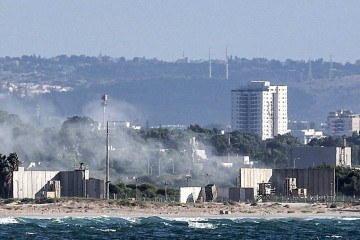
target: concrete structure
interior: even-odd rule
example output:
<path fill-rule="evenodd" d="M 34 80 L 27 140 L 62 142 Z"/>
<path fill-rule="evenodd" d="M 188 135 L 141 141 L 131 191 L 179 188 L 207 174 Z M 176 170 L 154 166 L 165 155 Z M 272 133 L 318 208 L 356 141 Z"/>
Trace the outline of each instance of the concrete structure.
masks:
<path fill-rule="evenodd" d="M 254 201 L 255 197 L 254 199 L 255 192 L 254 194 L 254 188 L 242 188 L 232 187 L 230 188 L 229 189 L 229 199 L 230 201 L 241 202 L 250 202 Z"/>
<path fill-rule="evenodd" d="M 239 171 L 239 187 L 242 188 L 253 188 L 254 190 L 254 196 L 256 196 L 258 192 L 259 188 L 259 183 L 269 183 L 272 175 L 272 169 L 249 168 L 241 168 Z"/>
<path fill-rule="evenodd" d="M 96 198 L 103 199 L 105 195 L 105 185 L 103 180 L 97 179 L 90 179 L 86 180 L 86 190 L 87 198 Z"/>
<path fill-rule="evenodd" d="M 209 184 L 205 186 L 205 201 L 207 202 L 211 202 L 216 201 L 217 197 L 217 189 L 215 185 L 213 184 Z"/>
<path fill-rule="evenodd" d="M 86 181 L 89 180 L 89 170 L 76 170 L 74 171 L 63 171 L 59 172 L 59 178 L 61 185 L 61 195 L 64 197 L 86 197 Z"/>
<path fill-rule="evenodd" d="M 26 171 L 23 167 L 19 167 L 18 171 L 13 171 L 12 186 L 12 198 L 28 198 L 51 197 L 51 196 L 58 197 L 92 197 L 103 198 L 104 185 L 102 185 L 103 181 L 96 179 L 89 179 L 89 170 L 85 169 L 72 171 Z"/>
<path fill-rule="evenodd" d="M 216 201 L 219 202 L 224 202 L 229 200 L 229 188 L 225 188 L 217 187 L 217 197 Z"/>
<path fill-rule="evenodd" d="M 267 183 L 271 183 L 271 189 L 275 190 L 275 194 L 285 196 L 293 195 L 297 196 L 302 195 L 317 196 L 330 196 L 335 195 L 335 169 L 325 168 L 317 169 L 313 168 L 299 169 L 252 169 L 247 168 L 243 169 L 240 169 L 240 184 L 241 188 L 229 188 L 229 199 L 235 201 L 243 201 L 242 197 L 243 195 L 249 197 L 249 190 L 242 190 L 245 191 L 242 196 L 240 190 L 243 189 L 253 189 L 253 197 L 258 196 L 259 184 Z"/>
<path fill-rule="evenodd" d="M 288 167 L 299 168 L 305 168 L 317 166 L 321 164 L 321 163 L 325 163 L 334 166 L 346 166 L 351 167 L 351 147 L 292 147 L 291 150 L 291 161 Z"/>
<path fill-rule="evenodd" d="M 291 130 L 290 134 L 295 137 L 296 137 L 298 141 L 304 144 L 308 144 L 312 139 L 317 138 L 317 139 L 322 138 L 324 137 L 322 131 L 317 131 L 314 129 L 307 129 L 303 130 Z"/>
<path fill-rule="evenodd" d="M 287 101 L 287 86 L 271 86 L 269 81 L 251 81 L 248 85 L 231 91 L 231 125 L 233 130 L 239 130 L 253 132 L 259 135 L 263 139 L 273 138 L 275 135 L 284 134 L 288 132 Z"/>
<path fill-rule="evenodd" d="M 43 196 L 46 190 L 45 187 L 49 181 L 53 180 L 57 180 L 59 171 L 25 171 L 23 167 L 19 167 L 18 171 L 13 171 L 13 177 L 12 184 L 13 194 L 12 198 L 37 198 Z"/>
<path fill-rule="evenodd" d="M 324 168 L 320 169 L 315 169 L 309 168 L 307 169 L 274 169 L 271 180 L 271 185 L 275 190 L 275 194 L 278 195 L 286 196 L 290 194 L 290 189 L 306 189 L 307 195 L 312 196 L 334 196 L 335 194 L 336 181 L 335 180 L 335 169 Z M 289 178 L 291 180 L 296 179 L 290 184 L 285 182 L 289 182 Z M 293 182 L 296 186 L 290 186 Z"/>
<path fill-rule="evenodd" d="M 180 190 L 180 203 L 196 203 L 194 202 L 202 197 L 202 192 L 204 192 L 201 187 L 181 187 Z M 205 200 L 205 198 L 202 199 Z"/>
<path fill-rule="evenodd" d="M 351 136 L 354 131 L 360 132 L 360 114 L 355 114 L 348 110 L 338 110 L 335 112 L 329 112 L 327 119 L 327 134 L 331 136 L 339 137 L 346 136 Z"/>

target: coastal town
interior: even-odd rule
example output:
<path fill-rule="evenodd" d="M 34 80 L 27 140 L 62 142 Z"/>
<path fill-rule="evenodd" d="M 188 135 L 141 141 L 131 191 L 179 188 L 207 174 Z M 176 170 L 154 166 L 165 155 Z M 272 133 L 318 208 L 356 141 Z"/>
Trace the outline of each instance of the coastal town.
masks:
<path fill-rule="evenodd" d="M 288 122 L 287 86 L 272 86 L 269 81 L 253 81 L 232 91 L 231 106 L 231 128 L 214 132 L 225 141 L 224 157 L 209 154 L 202 135 L 191 137 L 184 151 L 188 151 L 186 166 L 179 169 L 179 163 L 174 161 L 169 153 L 176 150 L 162 147 L 157 150 L 164 156 L 149 160 L 145 164 L 146 171 L 142 174 L 135 175 L 127 173 L 118 185 L 115 181 L 120 179 L 110 170 L 112 150 L 117 148 L 114 144 L 118 131 L 142 131 L 142 127 L 129 122 L 119 121 L 111 121 L 107 118 L 108 106 L 108 95 L 101 96 L 101 106 L 103 110 L 103 122 L 98 123 L 79 118 L 69 119 L 67 125 L 69 133 L 74 127 L 86 124 L 94 131 L 106 136 L 103 153 L 105 157 L 103 173 L 96 171 L 97 179 L 91 173 L 91 169 L 86 162 L 78 162 L 74 170 L 61 171 L 33 163 L 26 168 L 21 165 L 21 161 L 15 152 L 2 160 L 2 165 L 11 164 L 11 169 L 2 167 L 2 197 L 8 200 L 9 210 L 16 209 L 30 210 L 23 203 L 55 203 L 59 212 L 63 214 L 65 209 L 58 203 L 79 201 L 81 212 L 88 212 L 101 211 L 89 203 L 91 199 L 97 202 L 102 199 L 115 206 L 120 206 L 118 214 L 124 214 L 123 208 L 137 209 L 141 212 L 153 209 L 152 204 L 160 204 L 168 214 L 174 214 L 183 207 L 193 209 L 186 213 L 194 212 L 193 208 L 205 208 L 204 212 L 194 211 L 200 214 L 233 214 L 252 213 L 252 209 L 260 208 L 255 214 L 266 213 L 269 204 L 278 209 L 270 214 L 285 214 L 286 206 L 295 206 L 296 211 L 300 213 L 309 206 L 316 206 L 311 212 L 331 214 L 338 213 L 353 213 L 350 206 L 356 206 L 359 201 L 355 196 L 359 190 L 354 185 L 354 176 L 360 171 L 356 168 L 357 156 L 351 152 L 355 145 L 347 146 L 347 139 L 360 131 L 360 116 L 348 110 L 339 110 L 329 113 L 324 132 L 310 128 L 307 122 Z M 259 136 L 263 142 L 285 136 L 296 143 L 285 146 L 285 158 L 280 158 L 265 154 L 262 162 L 252 154 L 244 156 L 234 152 L 232 144 L 238 132 L 248 132 Z M 180 125 L 151 128 L 147 130 L 152 134 L 158 131 L 187 131 L 186 127 Z M 340 139 L 336 145 L 318 146 L 313 143 L 332 137 Z M 224 170 L 233 175 L 220 181 L 216 173 L 222 176 Z M 197 126 L 189 126 L 192 132 L 201 132 L 205 130 Z M 331 206 L 336 209 L 338 205 L 346 209 L 341 211 L 327 210 Z M 277 146 L 265 150 L 274 152 L 282 150 Z M 93 210 L 86 209 L 83 204 L 90 204 Z M 199 176 L 204 176 L 205 180 L 199 180 Z M 158 179 L 165 179 L 160 185 Z M 208 165 L 215 166 L 209 171 Z M 274 143 L 264 142 L 269 145 Z"/>

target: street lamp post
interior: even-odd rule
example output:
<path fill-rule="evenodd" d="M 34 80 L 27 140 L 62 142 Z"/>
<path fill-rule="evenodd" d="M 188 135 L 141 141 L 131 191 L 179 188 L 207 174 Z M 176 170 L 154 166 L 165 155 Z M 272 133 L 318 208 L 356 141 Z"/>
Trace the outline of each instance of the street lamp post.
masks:
<path fill-rule="evenodd" d="M 297 168 L 296 167 L 296 160 L 300 160 L 300 158 L 293 158 L 293 169 Z"/>
<path fill-rule="evenodd" d="M 135 200 L 137 200 L 137 189 L 138 183 L 137 185 L 139 178 L 136 178 L 135 181 Z"/>
<path fill-rule="evenodd" d="M 150 175 L 154 174 L 153 173 L 153 171 L 154 165 L 151 165 L 150 171 Z"/>
<path fill-rule="evenodd" d="M 191 175 L 187 175 L 185 176 L 186 178 L 187 187 L 189 187 L 189 179 L 191 179 Z"/>
<path fill-rule="evenodd" d="M 210 177 L 210 173 L 206 173 L 207 179 L 207 184 L 209 184 Z"/>
<path fill-rule="evenodd" d="M 110 181 L 109 170 L 109 164 L 110 158 L 109 160 L 110 142 L 109 123 L 115 123 L 119 121 L 106 121 L 106 150 L 105 167 L 106 171 L 105 172 L 105 198 L 108 199 L 109 199 L 109 185 Z"/>

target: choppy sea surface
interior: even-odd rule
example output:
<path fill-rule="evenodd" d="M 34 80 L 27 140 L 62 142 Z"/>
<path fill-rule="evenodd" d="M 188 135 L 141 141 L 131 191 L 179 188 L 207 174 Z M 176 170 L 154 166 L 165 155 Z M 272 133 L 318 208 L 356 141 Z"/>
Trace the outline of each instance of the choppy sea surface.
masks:
<path fill-rule="evenodd" d="M 0 239 L 118 239 L 231 239 L 346 239 L 360 239 L 360 218 L 345 217 L 333 218 L 269 218 L 265 219 L 251 218 L 179 218 L 141 217 L 125 218 L 109 217 L 103 216 L 101 217 L 83 217 L 75 218 L 71 217 L 57 218 L 26 218 L 16 217 L 0 218 Z"/>

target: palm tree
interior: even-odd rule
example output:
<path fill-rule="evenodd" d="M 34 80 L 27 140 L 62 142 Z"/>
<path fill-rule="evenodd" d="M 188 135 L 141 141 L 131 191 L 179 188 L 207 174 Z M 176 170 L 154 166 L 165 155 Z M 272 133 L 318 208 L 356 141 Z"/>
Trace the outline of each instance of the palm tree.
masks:
<path fill-rule="evenodd" d="M 1 196 L 5 198 L 9 198 L 12 194 L 12 180 L 13 172 L 18 170 L 19 166 L 21 165 L 21 163 L 16 153 L 10 153 L 8 156 L 0 154 L 0 181 L 2 186 L 1 191 Z"/>

